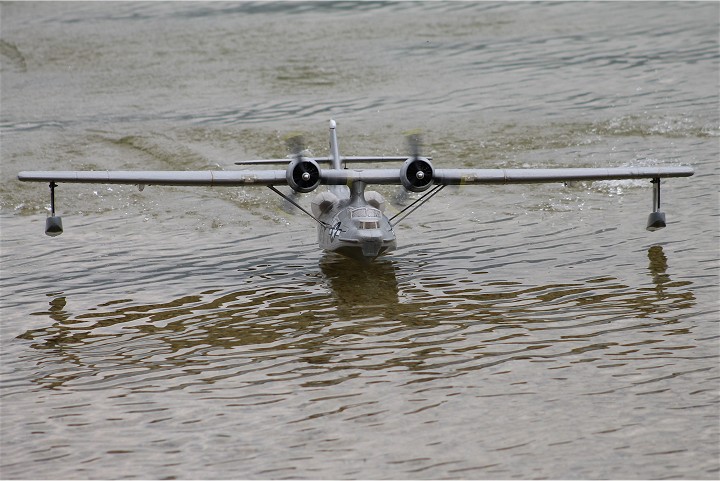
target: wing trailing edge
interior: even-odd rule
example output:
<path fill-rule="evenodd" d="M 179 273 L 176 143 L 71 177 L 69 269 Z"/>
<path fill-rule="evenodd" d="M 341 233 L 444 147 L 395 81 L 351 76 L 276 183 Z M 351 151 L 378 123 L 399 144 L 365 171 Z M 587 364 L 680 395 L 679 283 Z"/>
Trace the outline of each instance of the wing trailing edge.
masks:
<path fill-rule="evenodd" d="M 341 156 L 340 159 L 341 163 L 370 163 L 393 162 L 401 162 L 406 160 L 409 156 Z M 260 159 L 237 161 L 233 163 L 236 165 L 286 165 L 293 160 L 293 156 L 288 158 L 268 159 Z M 328 164 L 332 163 L 332 157 L 307 157 L 308 159 L 313 160 L 318 163 Z M 427 158 L 431 160 L 433 158 L 429 157 Z"/>

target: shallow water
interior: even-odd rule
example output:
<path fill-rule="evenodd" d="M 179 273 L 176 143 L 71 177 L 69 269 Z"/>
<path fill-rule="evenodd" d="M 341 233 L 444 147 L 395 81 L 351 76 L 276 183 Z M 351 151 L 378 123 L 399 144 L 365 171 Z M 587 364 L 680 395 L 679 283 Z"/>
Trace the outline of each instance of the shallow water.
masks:
<path fill-rule="evenodd" d="M 720 441 L 718 387 L 719 218 L 718 3 L 327 3 L 118 3 L 3 3 L 0 7 L 2 178 L 0 184 L 2 279 L 1 474 L 3 478 L 654 478 L 717 479 Z M 585 184 L 447 188 L 398 228 L 398 251 L 367 267 L 318 251 L 312 220 L 290 212 L 269 190 L 61 185 L 56 194 L 66 233 L 52 240 L 42 233 L 49 202 L 46 185 L 17 183 L 17 171 L 36 169 L 231 169 L 235 159 L 285 156 L 284 136 L 299 130 L 315 155 L 327 155 L 327 120 L 337 119 L 341 152 L 348 155 L 405 153 L 404 132 L 419 128 L 436 166 L 521 167 L 693 165 L 696 176 L 662 183 L 668 228 L 651 234 L 644 229 L 653 191 L 647 181 L 620 181 Z M 392 210 L 402 207 L 395 188 L 382 188 Z"/>

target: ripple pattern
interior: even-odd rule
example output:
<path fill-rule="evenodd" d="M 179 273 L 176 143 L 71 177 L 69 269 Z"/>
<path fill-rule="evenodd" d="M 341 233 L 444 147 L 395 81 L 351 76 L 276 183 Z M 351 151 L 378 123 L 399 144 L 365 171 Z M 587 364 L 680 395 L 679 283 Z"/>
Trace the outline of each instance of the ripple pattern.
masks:
<path fill-rule="evenodd" d="M 0 476 L 4 479 L 511 479 L 717 479 L 720 467 L 718 336 L 719 234 L 718 3 L 669 3 L 301 2 L 64 4 L 3 2 L 0 212 Z M 365 266 L 318 252 L 312 221 L 290 212 L 267 190 L 64 186 L 57 195 L 66 233 L 51 240 L 42 234 L 48 188 L 15 181 L 18 170 L 230 169 L 236 159 L 286 156 L 283 136 L 301 131 L 314 155 L 327 155 L 326 121 L 338 119 L 342 154 L 403 154 L 405 130 L 422 129 L 426 150 L 438 167 L 583 167 L 693 165 L 697 175 L 662 184 L 668 228 L 651 234 L 644 230 L 653 190 L 648 182 L 630 181 L 521 186 L 448 187 L 397 227 L 399 250 L 380 261 Z M 393 213 L 413 199 L 388 187 L 378 186 Z"/>

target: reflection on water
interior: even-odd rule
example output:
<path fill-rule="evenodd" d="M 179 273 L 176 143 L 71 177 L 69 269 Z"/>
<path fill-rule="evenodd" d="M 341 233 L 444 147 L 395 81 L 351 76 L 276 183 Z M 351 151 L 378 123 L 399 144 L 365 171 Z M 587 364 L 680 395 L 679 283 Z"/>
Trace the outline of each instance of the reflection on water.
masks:
<path fill-rule="evenodd" d="M 341 313 L 340 317 L 351 316 L 353 311 L 368 309 L 379 309 L 378 314 L 383 315 L 395 309 L 399 302 L 398 295 L 398 283 L 396 275 L 396 262 L 389 258 L 380 258 L 370 264 L 363 264 L 353 260 L 329 254 L 322 257 L 319 264 L 324 277 Z"/>
<path fill-rule="evenodd" d="M 652 276 L 653 282 L 656 287 L 656 291 L 659 297 L 662 297 L 664 290 L 664 286 L 670 282 L 669 276 L 666 272 L 668 267 L 667 259 L 661 246 L 653 246 L 648 250 L 649 266 L 649 270 Z"/>
<path fill-rule="evenodd" d="M 324 377 L 324 382 L 342 382 L 350 374 L 401 366 L 420 372 L 450 365 L 463 372 L 520 359 L 557 359 L 600 348 L 609 359 L 621 355 L 624 344 L 614 338 L 617 332 L 633 331 L 633 345 L 661 343 L 665 332 L 680 321 L 662 314 L 692 308 L 694 300 L 689 281 L 673 282 L 667 272 L 667 259 L 661 246 L 648 249 L 653 288 L 634 288 L 609 277 L 571 283 L 530 286 L 509 282 L 464 286 L 421 276 L 398 283 L 396 261 L 386 260 L 368 265 L 332 255 L 320 259 L 320 275 L 308 276 L 305 282 L 288 285 L 255 283 L 245 288 L 228 292 L 207 291 L 161 303 L 135 305 L 130 298 L 107 302 L 89 312 L 73 315 L 64 310 L 68 301 L 63 294 L 54 294 L 48 311 L 33 313 L 56 321 L 51 326 L 30 330 L 19 336 L 44 354 L 36 362 L 45 367 L 64 363 L 75 367 L 38 375 L 35 381 L 47 387 L 60 387 L 69 383 L 76 388 L 97 388 L 101 384 L 119 381 L 128 389 L 145 385 L 145 377 L 166 377 L 173 388 L 241 375 L 240 367 L 258 361 L 288 361 L 270 366 L 266 375 L 285 380 Z"/>
<path fill-rule="evenodd" d="M 72 462 L 99 470 L 114 469 L 118 453 L 141 453 L 147 459 L 162 460 L 162 467 L 145 469 L 157 476 L 220 476 L 229 468 L 262 477 L 331 471 L 344 477 L 381 477 L 389 471 L 412 479 L 420 471 L 431 477 L 506 477 L 540 463 L 551 467 L 585 449 L 586 438 L 619 462 L 628 443 L 645 455 L 661 456 L 666 466 L 675 460 L 677 437 L 647 444 L 638 433 L 648 400 L 670 397 L 677 409 L 690 409 L 686 401 L 680 403 L 667 383 L 700 376 L 709 368 L 682 368 L 688 347 L 672 340 L 679 335 L 692 336 L 693 324 L 680 316 L 696 305 L 690 282 L 673 280 L 662 247 L 649 248 L 651 286 L 632 287 L 611 276 L 542 285 L 482 280 L 483 276 L 439 276 L 412 263 L 389 259 L 370 265 L 335 256 L 322 257 L 316 271 L 297 272 L 285 263 L 267 266 L 243 288 L 213 289 L 160 302 L 140 303 L 122 297 L 73 314 L 67 310 L 73 301 L 67 294 L 52 292 L 48 311 L 33 313 L 53 323 L 21 334 L 35 352 L 22 360 L 32 368 L 28 378 L 42 400 L 50 393 L 94 396 L 105 392 L 102 409 L 89 400 L 68 406 L 62 402 L 52 411 L 105 446 L 105 456 L 83 456 L 79 436 L 38 453 L 31 459 L 72 454 Z M 222 438 L 230 450 L 187 450 L 187 436 L 213 446 Z M 53 425 L 41 420 L 25 427 L 40 435 L 51 434 Z M 164 434 L 139 447 L 132 440 L 158 432 Z M 580 478 L 596 469 L 588 466 L 575 471 Z M 464 453 L 454 438 L 475 446 Z M 670 362 L 671 376 L 655 371 Z M 97 434 L 121 432 L 120 441 Z M 372 467 L 359 460 L 374 455 Z M 246 449 L 267 454 L 248 457 Z"/>

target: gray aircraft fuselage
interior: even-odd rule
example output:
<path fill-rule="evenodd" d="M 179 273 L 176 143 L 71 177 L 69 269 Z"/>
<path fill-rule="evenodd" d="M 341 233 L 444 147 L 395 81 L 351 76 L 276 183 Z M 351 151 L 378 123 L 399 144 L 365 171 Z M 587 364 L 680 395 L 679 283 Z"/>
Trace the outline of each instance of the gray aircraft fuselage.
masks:
<path fill-rule="evenodd" d="M 383 212 L 385 203 L 379 193 L 373 191 L 365 192 L 365 182 L 354 181 L 349 188 L 345 186 L 330 186 L 327 191 L 317 195 L 312 203 L 313 214 L 320 222 L 317 227 L 319 246 L 325 250 L 335 252 L 356 259 L 371 260 L 396 248 L 396 238 L 392 225 Z"/>

